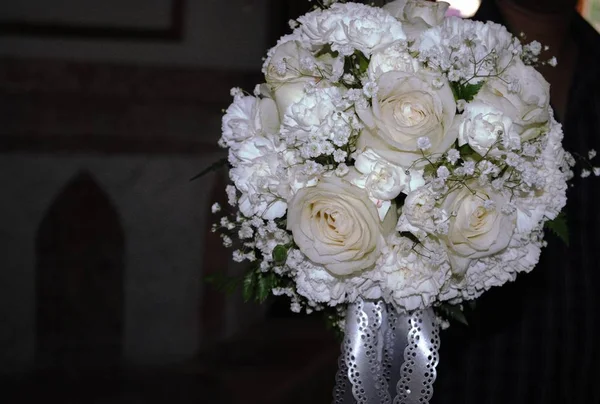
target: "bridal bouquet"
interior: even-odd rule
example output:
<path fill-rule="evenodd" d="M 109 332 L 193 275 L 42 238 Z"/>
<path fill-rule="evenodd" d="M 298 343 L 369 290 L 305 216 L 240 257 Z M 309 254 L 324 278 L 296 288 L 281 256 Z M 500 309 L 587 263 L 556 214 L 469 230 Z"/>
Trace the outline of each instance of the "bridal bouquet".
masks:
<path fill-rule="evenodd" d="M 234 248 L 233 260 L 253 262 L 242 283 L 245 295 L 262 300 L 270 294 L 290 296 L 292 311 L 311 311 L 353 303 L 357 298 L 382 300 L 401 313 L 475 299 L 488 289 L 515 280 L 518 273 L 531 271 L 538 261 L 544 242 L 544 223 L 556 218 L 564 205 L 573 159 L 561 146 L 563 134 L 549 105 L 549 85 L 533 66 L 540 63 L 554 64 L 556 60 L 541 61 L 542 46 L 536 42 L 524 45 L 501 25 L 445 16 L 448 4 L 415 0 L 398 0 L 379 8 L 356 3 L 336 3 L 322 6 L 290 23 L 294 32 L 283 37 L 268 53 L 263 66 L 265 81 L 250 94 L 233 88 L 234 101 L 223 116 L 220 146 L 228 149 L 231 185 L 226 188 L 230 205 L 236 209 L 214 226 L 226 246 Z M 213 212 L 223 209 L 215 203 Z"/>

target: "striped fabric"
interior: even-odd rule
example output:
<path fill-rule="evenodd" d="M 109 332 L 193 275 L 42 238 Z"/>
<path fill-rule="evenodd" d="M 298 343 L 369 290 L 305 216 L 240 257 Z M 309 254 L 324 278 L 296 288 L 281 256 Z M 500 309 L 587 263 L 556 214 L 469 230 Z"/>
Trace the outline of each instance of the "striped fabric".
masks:
<path fill-rule="evenodd" d="M 570 248 L 551 235 L 547 235 L 548 247 L 543 250 L 540 264 L 529 274 L 520 275 L 516 282 L 488 291 L 478 302 L 468 328 L 456 324 L 442 334 L 442 344 L 433 404 L 534 404 L 539 403 L 596 404 L 600 402 L 600 178 L 575 178 L 569 192 L 567 210 L 570 234 Z M 571 32 L 580 48 L 567 114 L 564 145 L 567 150 L 585 155 L 590 148 L 600 151 L 600 37 L 582 18 L 578 17 Z M 492 1 L 487 1 L 485 9 L 475 17 L 481 20 L 491 20 L 502 23 Z"/>

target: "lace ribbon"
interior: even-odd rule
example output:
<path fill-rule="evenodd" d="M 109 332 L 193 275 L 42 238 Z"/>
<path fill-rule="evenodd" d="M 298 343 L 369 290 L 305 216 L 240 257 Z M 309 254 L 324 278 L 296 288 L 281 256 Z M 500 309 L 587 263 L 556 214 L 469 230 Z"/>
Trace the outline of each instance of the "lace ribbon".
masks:
<path fill-rule="evenodd" d="M 439 328 L 434 314 L 431 309 L 410 314 L 399 314 L 390 306 L 381 301 L 358 301 L 348 307 L 346 319 L 345 337 L 342 348 L 334 393 L 334 404 L 427 404 L 432 397 L 437 365 L 439 360 L 438 350 L 440 345 Z"/>

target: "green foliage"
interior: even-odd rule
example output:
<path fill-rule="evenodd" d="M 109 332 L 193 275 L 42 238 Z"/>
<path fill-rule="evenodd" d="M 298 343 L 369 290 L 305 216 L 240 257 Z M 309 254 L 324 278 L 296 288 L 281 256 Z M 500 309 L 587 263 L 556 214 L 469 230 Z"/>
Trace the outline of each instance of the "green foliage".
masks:
<path fill-rule="evenodd" d="M 202 177 L 207 174 L 211 172 L 215 171 L 228 164 L 228 159 L 226 158 L 222 158 L 211 165 L 190 179 L 190 181 L 192 181 Z"/>
<path fill-rule="evenodd" d="M 334 58 L 338 57 L 339 53 L 340 52 L 334 51 L 332 50 L 330 44 L 325 44 L 315 55 L 316 58 L 329 54 L 330 55 Z"/>
<path fill-rule="evenodd" d="M 569 235 L 567 219 L 565 214 L 562 211 L 555 219 L 545 222 L 544 227 L 548 229 L 564 242 L 568 247 L 569 243 Z"/>
<path fill-rule="evenodd" d="M 363 74 L 367 71 L 370 62 L 368 58 L 361 52 L 359 51 L 355 51 L 356 59 L 358 62 L 360 73 Z"/>
<path fill-rule="evenodd" d="M 256 271 L 250 271 L 244 276 L 243 281 L 243 287 L 242 292 L 244 301 L 247 302 L 251 300 L 254 296 L 256 292 Z"/>
<path fill-rule="evenodd" d="M 370 62 L 368 57 L 361 52 L 357 50 L 351 55 L 345 57 L 344 66 L 344 72 L 351 74 L 357 78 L 359 78 L 365 74 L 368 68 Z M 360 88 L 361 86 L 359 80 L 351 86 L 352 87 Z"/>
<path fill-rule="evenodd" d="M 269 296 L 273 288 L 278 285 L 278 281 L 276 276 L 273 272 L 268 274 L 259 274 L 258 278 L 258 282 L 256 299 L 259 303 L 263 303 Z"/>
<path fill-rule="evenodd" d="M 269 296 L 273 288 L 278 286 L 278 277 L 273 273 L 265 273 L 261 272 L 257 269 L 253 269 L 246 274 L 243 279 L 243 297 L 245 302 L 253 300 L 258 303 L 263 303 Z"/>
<path fill-rule="evenodd" d="M 339 306 L 333 307 L 328 306 L 323 309 L 322 313 L 325 323 L 327 329 L 333 332 L 334 335 L 340 344 L 344 338 L 344 329 L 340 327 L 340 322 L 344 319 L 347 308 L 347 303 Z"/>
<path fill-rule="evenodd" d="M 476 162 L 482 161 L 482 157 L 474 150 L 467 144 L 465 144 L 461 146 L 458 149 L 460 153 L 461 157 L 468 157 L 475 161 Z"/>
<path fill-rule="evenodd" d="M 289 248 L 284 245 L 277 245 L 274 249 L 272 253 L 273 259 L 276 265 L 282 265 L 286 263 L 288 253 L 288 249 Z"/>
<path fill-rule="evenodd" d="M 459 305 L 452 305 L 445 303 L 440 304 L 438 307 L 441 315 L 448 320 L 453 320 L 458 322 L 464 325 L 468 326 L 468 322 L 466 317 L 463 311 Z"/>
<path fill-rule="evenodd" d="M 428 164 L 428 165 L 424 167 L 424 172 L 423 176 L 426 178 L 432 176 L 434 176 L 436 173 L 436 166 L 433 164 Z"/>
<path fill-rule="evenodd" d="M 451 88 L 453 93 L 456 100 L 464 100 L 468 102 L 472 101 L 482 87 L 485 81 L 481 81 L 476 84 L 470 84 L 468 83 L 462 84 L 455 82 L 451 82 Z"/>

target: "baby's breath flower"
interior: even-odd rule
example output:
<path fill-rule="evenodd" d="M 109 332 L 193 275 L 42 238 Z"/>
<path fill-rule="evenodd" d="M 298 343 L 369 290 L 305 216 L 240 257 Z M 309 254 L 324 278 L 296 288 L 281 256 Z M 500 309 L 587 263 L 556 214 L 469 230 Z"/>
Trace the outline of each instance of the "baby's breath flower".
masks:
<path fill-rule="evenodd" d="M 242 239 L 248 239 L 252 237 L 254 232 L 250 225 L 246 222 L 242 226 L 238 233 L 238 236 Z"/>
<path fill-rule="evenodd" d="M 509 215 L 513 214 L 516 210 L 516 208 L 514 204 L 512 203 L 508 203 L 503 206 L 502 205 L 501 212 L 504 214 Z"/>
<path fill-rule="evenodd" d="M 497 191 L 501 190 L 504 186 L 505 180 L 502 178 L 498 178 L 494 180 L 493 180 L 491 184 L 493 189 Z"/>
<path fill-rule="evenodd" d="M 437 170 L 437 174 L 438 178 L 445 180 L 450 176 L 450 172 L 446 166 L 440 166 Z"/>
<path fill-rule="evenodd" d="M 333 153 L 334 161 L 341 163 L 345 162 L 345 161 L 347 157 L 347 152 L 341 149 L 338 149 Z"/>
<path fill-rule="evenodd" d="M 364 95 L 368 98 L 372 98 L 377 92 L 378 91 L 378 87 L 376 82 L 369 82 L 364 85 L 363 90 Z"/>
<path fill-rule="evenodd" d="M 488 211 L 494 210 L 496 206 L 496 205 L 494 201 L 490 199 L 488 199 L 484 201 L 483 207 Z"/>
<path fill-rule="evenodd" d="M 245 254 L 240 250 L 235 250 L 232 255 L 234 261 L 240 263 L 238 262 L 242 262 L 245 258 Z"/>
<path fill-rule="evenodd" d="M 241 88 L 237 87 L 233 87 L 230 91 L 230 95 L 235 98 L 235 97 L 239 97 L 243 96 L 243 91 Z"/>
<path fill-rule="evenodd" d="M 448 150 L 446 159 L 447 159 L 448 163 L 449 161 L 452 165 L 456 164 L 456 163 L 460 157 L 460 154 L 458 150 L 454 149 L 449 149 L 451 150 Z"/>
<path fill-rule="evenodd" d="M 219 203 L 214 203 L 211 207 L 211 212 L 214 214 L 220 211 L 221 211 L 221 207 Z"/>
<path fill-rule="evenodd" d="M 250 251 L 249 253 L 245 254 L 245 259 L 246 259 L 251 262 L 257 261 L 256 260 L 256 255 L 255 251 Z"/>
<path fill-rule="evenodd" d="M 227 185 L 226 188 L 226 193 L 228 197 L 228 202 L 231 206 L 235 206 L 237 202 L 236 188 L 232 185 Z"/>
<path fill-rule="evenodd" d="M 335 173 L 337 176 L 342 177 L 346 175 L 349 171 L 349 170 L 348 166 L 344 163 L 340 163 L 337 168 L 336 167 Z"/>
<path fill-rule="evenodd" d="M 419 137 L 417 141 L 417 145 L 418 149 L 424 151 L 431 148 L 431 142 L 429 138 L 427 137 Z"/>
<path fill-rule="evenodd" d="M 345 83 L 350 84 L 354 84 L 356 83 L 356 79 L 355 78 L 352 74 L 348 73 L 347 73 L 343 75 L 342 79 Z"/>
<path fill-rule="evenodd" d="M 221 238 L 222 236 L 223 245 L 227 248 L 231 247 L 233 243 L 231 238 L 230 237 L 226 235 L 222 235 Z"/>
<path fill-rule="evenodd" d="M 443 221 L 445 222 L 438 223 L 436 226 L 436 230 L 435 228 L 436 233 L 440 234 L 445 235 L 447 234 L 449 229 L 449 225 L 447 221 Z"/>
<path fill-rule="evenodd" d="M 475 170 L 475 162 L 470 160 L 469 161 L 465 161 L 463 164 L 464 173 L 467 175 L 473 175 L 473 174 Z"/>

